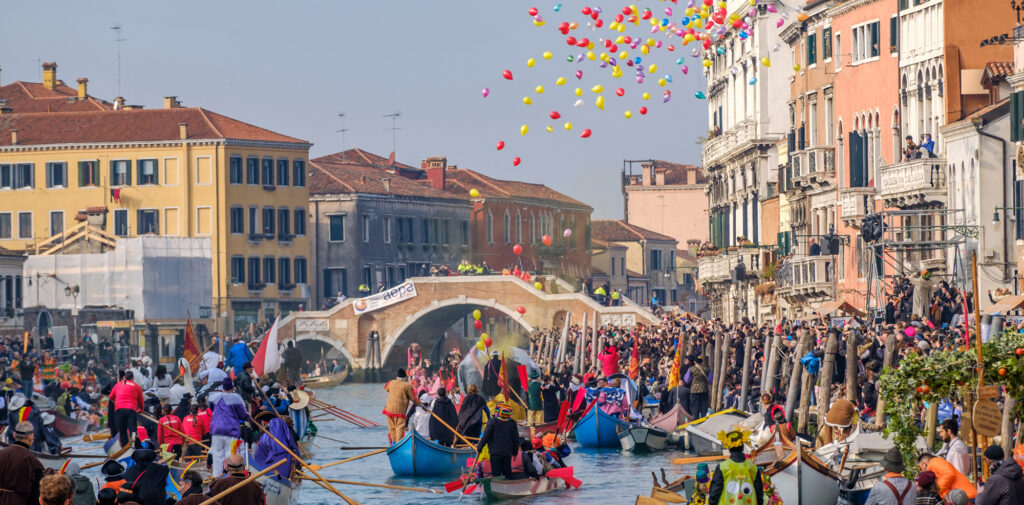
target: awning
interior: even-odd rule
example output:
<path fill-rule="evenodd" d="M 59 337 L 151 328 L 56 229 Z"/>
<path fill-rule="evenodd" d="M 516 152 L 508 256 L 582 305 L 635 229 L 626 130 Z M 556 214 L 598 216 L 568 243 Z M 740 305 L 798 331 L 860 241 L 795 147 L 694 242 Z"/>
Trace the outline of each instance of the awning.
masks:
<path fill-rule="evenodd" d="M 1024 304 L 1024 295 L 1014 295 L 1010 296 L 1006 296 L 997 303 L 984 310 L 984 314 L 1006 314 L 1011 311 L 1021 308 Z"/>
<path fill-rule="evenodd" d="M 859 309 L 843 299 L 823 303 L 818 309 L 814 310 L 822 315 L 828 315 L 834 312 L 841 311 L 849 315 L 862 317 L 866 315 L 864 311 Z"/>

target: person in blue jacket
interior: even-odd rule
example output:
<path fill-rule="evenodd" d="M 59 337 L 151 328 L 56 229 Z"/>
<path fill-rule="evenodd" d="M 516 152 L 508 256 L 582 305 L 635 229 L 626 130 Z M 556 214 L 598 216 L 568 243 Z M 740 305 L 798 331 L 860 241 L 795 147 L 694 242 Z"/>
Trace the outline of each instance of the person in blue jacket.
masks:
<path fill-rule="evenodd" d="M 236 338 L 235 342 L 228 352 L 227 361 L 230 366 L 233 367 L 236 377 L 240 377 L 243 372 L 243 367 L 247 362 L 251 362 L 254 356 L 241 338 Z"/>

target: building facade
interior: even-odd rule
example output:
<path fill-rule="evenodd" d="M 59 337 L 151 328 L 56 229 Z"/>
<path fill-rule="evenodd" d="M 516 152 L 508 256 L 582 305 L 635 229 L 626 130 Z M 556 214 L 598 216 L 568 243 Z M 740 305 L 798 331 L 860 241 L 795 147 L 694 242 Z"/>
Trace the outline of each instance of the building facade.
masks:
<path fill-rule="evenodd" d="M 681 244 L 687 244 L 689 240 L 708 241 L 709 231 L 706 225 L 708 210 L 707 184 L 704 175 L 699 167 L 653 159 L 648 161 L 627 162 L 621 177 L 624 202 L 624 218 L 626 222 L 673 237 Z M 688 216 L 688 219 L 676 219 L 675 216 Z M 638 173 L 634 173 L 634 165 L 639 165 Z"/>
<path fill-rule="evenodd" d="M 680 299 L 680 293 L 676 275 L 676 254 L 678 243 L 674 238 L 619 220 L 595 220 L 592 224 L 594 238 L 603 242 L 626 247 L 625 262 L 629 298 L 641 305 L 649 304 L 656 295 L 659 305 L 675 305 Z M 646 292 L 640 292 L 639 285 L 635 286 L 629 277 L 641 277 L 646 280 Z"/>
<path fill-rule="evenodd" d="M 590 280 L 592 289 L 606 285 L 609 296 L 613 290 L 617 290 L 622 294 L 633 298 L 629 294 L 626 261 L 627 247 L 617 243 L 604 241 L 593 237 L 592 242 L 592 274 Z"/>
<path fill-rule="evenodd" d="M 0 336 L 16 337 L 21 335 L 23 330 L 22 313 L 24 294 L 22 281 L 23 273 L 23 265 L 26 258 L 23 253 L 0 247 Z"/>
<path fill-rule="evenodd" d="M 57 75 L 57 64 L 53 62 L 42 63 L 43 83 L 16 81 L 0 87 L 0 113 L 70 112 L 113 110 L 116 104 L 88 95 L 88 78 L 77 78 L 77 88 L 68 87 Z M 124 103 L 122 98 L 119 103 Z"/>

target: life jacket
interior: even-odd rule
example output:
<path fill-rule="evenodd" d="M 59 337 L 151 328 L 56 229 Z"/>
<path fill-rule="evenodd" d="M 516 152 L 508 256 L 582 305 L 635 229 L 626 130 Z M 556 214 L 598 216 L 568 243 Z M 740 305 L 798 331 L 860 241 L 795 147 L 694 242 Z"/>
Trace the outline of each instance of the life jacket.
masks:
<path fill-rule="evenodd" d="M 722 473 L 723 481 L 723 490 L 718 505 L 752 505 L 756 504 L 755 487 L 755 482 L 757 471 L 757 467 L 749 461 L 738 463 L 730 459 L 719 464 L 719 469 Z"/>

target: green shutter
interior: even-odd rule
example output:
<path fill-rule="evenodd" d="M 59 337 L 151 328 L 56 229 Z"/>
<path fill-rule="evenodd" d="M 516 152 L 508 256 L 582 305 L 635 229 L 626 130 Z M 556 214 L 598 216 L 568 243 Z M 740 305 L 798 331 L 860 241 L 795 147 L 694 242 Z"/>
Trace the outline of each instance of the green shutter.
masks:
<path fill-rule="evenodd" d="M 1011 140 L 1015 142 L 1024 140 L 1024 126 L 1021 122 L 1024 117 L 1024 92 L 1019 91 L 1011 94 L 1011 101 L 1010 105 L 1011 115 Z"/>

